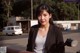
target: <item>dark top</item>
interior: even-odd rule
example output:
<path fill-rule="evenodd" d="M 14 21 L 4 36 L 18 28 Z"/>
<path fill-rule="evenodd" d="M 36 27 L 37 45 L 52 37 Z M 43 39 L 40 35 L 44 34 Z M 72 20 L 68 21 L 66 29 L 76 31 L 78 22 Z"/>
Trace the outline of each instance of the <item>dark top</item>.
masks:
<path fill-rule="evenodd" d="M 45 44 L 44 53 L 65 53 L 64 43 L 62 33 L 58 27 L 54 25 L 50 25 L 49 28 L 47 35 L 46 41 Z M 36 26 L 32 26 L 30 30 L 28 41 L 27 47 L 27 51 L 32 51 L 33 53 L 35 46 L 35 40 L 39 27 L 39 25 L 34 25 Z"/>

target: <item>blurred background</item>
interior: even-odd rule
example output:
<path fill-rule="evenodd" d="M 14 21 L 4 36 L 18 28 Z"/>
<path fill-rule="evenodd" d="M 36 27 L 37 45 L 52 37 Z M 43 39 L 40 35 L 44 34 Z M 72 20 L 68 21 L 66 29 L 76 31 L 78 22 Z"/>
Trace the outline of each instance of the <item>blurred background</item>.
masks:
<path fill-rule="evenodd" d="M 35 14 L 36 8 L 36 7 L 42 3 L 45 3 L 52 7 L 53 17 L 52 17 L 54 21 L 53 21 L 57 26 L 61 28 L 63 33 L 64 40 L 65 42 L 67 38 L 70 38 L 74 40 L 78 40 L 78 46 L 74 47 L 70 47 L 66 46 L 65 45 L 66 53 L 75 53 L 80 50 L 80 40 L 79 42 L 80 38 L 79 39 L 80 35 L 80 0 L 0 0 L 0 46 L 7 46 L 11 48 L 23 50 L 27 49 L 26 48 L 28 36 L 29 31 L 31 26 L 35 24 L 36 23 L 37 23 L 36 19 L 37 19 Z M 4 27 L 9 26 L 14 26 L 16 25 L 20 26 L 23 32 L 23 34 L 19 36 L 14 36 L 16 35 L 12 36 L 4 35 L 3 33 Z"/>

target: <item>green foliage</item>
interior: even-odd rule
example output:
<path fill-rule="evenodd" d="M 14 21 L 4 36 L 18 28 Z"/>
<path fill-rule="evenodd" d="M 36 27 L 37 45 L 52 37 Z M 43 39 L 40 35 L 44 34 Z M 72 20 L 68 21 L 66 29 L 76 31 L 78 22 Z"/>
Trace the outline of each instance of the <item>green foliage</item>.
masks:
<path fill-rule="evenodd" d="M 12 5 L 13 5 L 13 1 L 15 0 L 2 0 L 2 2 L 1 2 L 3 6 L 4 14 L 5 14 L 7 18 L 9 18 L 11 14 L 11 10 L 13 10 Z"/>
<path fill-rule="evenodd" d="M 68 17 L 68 20 L 71 19 L 75 20 L 78 15 L 78 9 L 76 5 L 76 3 L 62 3 L 61 7 L 62 6 L 61 8 L 65 11 L 64 12 L 67 16 L 65 17 Z"/>
<path fill-rule="evenodd" d="M 0 29 L 1 29 L 5 26 L 7 25 L 7 20 L 6 15 L 2 14 L 0 14 Z"/>
<path fill-rule="evenodd" d="M 45 3 L 51 6 L 53 10 L 52 9 L 53 13 L 53 19 L 56 20 L 77 20 L 80 18 L 78 16 L 80 12 L 80 4 L 79 4 L 75 2 L 69 2 L 67 3 L 63 1 L 65 0 L 33 0 L 33 8 L 34 12 L 33 10 L 34 18 L 35 20 L 36 15 L 35 17 L 35 13 L 36 7 L 42 3 Z M 13 14 L 13 15 L 18 16 L 23 16 L 27 18 L 27 17 L 31 17 L 31 0 L 21 0 L 14 3 L 13 1 L 15 0 L 3 0 L 2 1 L 2 2 L 4 10 L 4 13 L 8 19 L 10 15 Z M 78 8 L 79 5 L 79 10 Z M 8 2 L 10 1 L 10 3 Z M 12 13 L 11 12 L 12 10 Z M 5 19 L 6 19 L 6 18 L 5 17 Z"/>
<path fill-rule="evenodd" d="M 45 3 L 49 5 L 53 8 L 53 12 L 55 13 L 53 13 L 55 17 L 55 18 L 52 19 L 59 20 L 78 20 L 78 12 L 80 11 L 77 6 L 78 6 L 78 3 L 74 2 L 69 2 L 67 3 L 62 0 L 40 0 L 42 1 L 38 1 L 38 3 L 36 2 L 37 1 L 33 2 L 37 4 L 34 4 L 34 10 L 35 9 L 36 9 L 37 6 L 42 3 Z M 35 14 L 34 15 L 35 17 Z"/>
<path fill-rule="evenodd" d="M 15 2 L 13 6 L 13 12 L 12 10 L 13 14 L 13 15 L 17 16 L 21 16 L 26 17 L 26 18 L 31 16 L 30 12 L 31 14 L 30 10 L 31 12 L 31 5 L 30 0 L 21 0 L 16 2 Z"/>
<path fill-rule="evenodd" d="M 1 15 L 0 13 L 0 22 L 1 26 L 0 24 L 0 29 L 1 29 L 5 26 L 7 25 L 8 18 L 10 17 L 12 8 L 12 0 L 1 0 L 2 7 L 3 11 Z"/>
<path fill-rule="evenodd" d="M 0 32 L 0 36 L 3 36 L 3 34 L 4 33 Z"/>

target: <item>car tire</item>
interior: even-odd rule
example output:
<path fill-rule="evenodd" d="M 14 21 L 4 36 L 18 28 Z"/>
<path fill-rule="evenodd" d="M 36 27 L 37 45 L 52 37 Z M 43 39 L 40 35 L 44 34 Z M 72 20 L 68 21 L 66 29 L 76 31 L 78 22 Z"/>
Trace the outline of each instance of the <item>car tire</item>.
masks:
<path fill-rule="evenodd" d="M 12 33 L 12 37 L 13 36 L 16 34 Z"/>
<path fill-rule="evenodd" d="M 7 36 L 10 34 L 6 33 Z"/>
<path fill-rule="evenodd" d="M 18 34 L 21 35 L 23 34 Z"/>

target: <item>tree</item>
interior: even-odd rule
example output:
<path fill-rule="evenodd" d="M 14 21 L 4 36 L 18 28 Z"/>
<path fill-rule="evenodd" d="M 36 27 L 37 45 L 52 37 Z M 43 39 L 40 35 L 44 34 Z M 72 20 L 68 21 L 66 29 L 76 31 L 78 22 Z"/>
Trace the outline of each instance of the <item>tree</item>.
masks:
<path fill-rule="evenodd" d="M 11 14 L 12 6 L 14 0 L 2 0 L 3 10 L 4 8 L 4 14 L 5 14 L 7 18 L 9 18 Z"/>
<path fill-rule="evenodd" d="M 78 11 L 77 4 L 74 2 L 67 3 L 63 2 L 61 3 L 60 4 L 60 8 L 64 10 L 63 14 L 64 13 L 66 16 L 65 15 L 65 20 L 77 20 L 78 16 Z"/>
<path fill-rule="evenodd" d="M 3 18 L 6 16 L 4 14 L 0 14 L 0 29 L 1 29 L 5 26 L 7 25 L 7 19 Z"/>
<path fill-rule="evenodd" d="M 0 23 L 2 23 L 1 28 L 7 25 L 8 19 L 9 19 L 11 15 L 12 5 L 14 1 L 15 0 L 1 0 L 1 3 L 3 11 L 0 15 L 0 18 L 1 22 Z"/>
<path fill-rule="evenodd" d="M 30 16 L 31 11 L 30 13 L 31 6 L 30 3 L 31 5 L 30 0 L 21 0 L 16 2 L 15 2 L 13 6 L 13 8 L 12 15 L 17 16 L 21 16 L 26 17 L 27 20 L 27 17 L 31 17 Z"/>
<path fill-rule="evenodd" d="M 52 19 L 59 20 L 78 20 L 78 13 L 80 10 L 80 8 L 78 11 L 78 7 L 76 6 L 78 6 L 76 2 L 69 2 L 67 3 L 63 1 L 65 0 L 39 0 L 41 1 L 37 0 L 34 0 L 34 4 L 33 2 L 34 6 L 34 18 L 35 16 L 35 11 L 37 6 L 42 3 L 46 3 L 51 6 L 53 10 L 53 15 L 54 13 L 53 17 L 55 17 Z"/>

